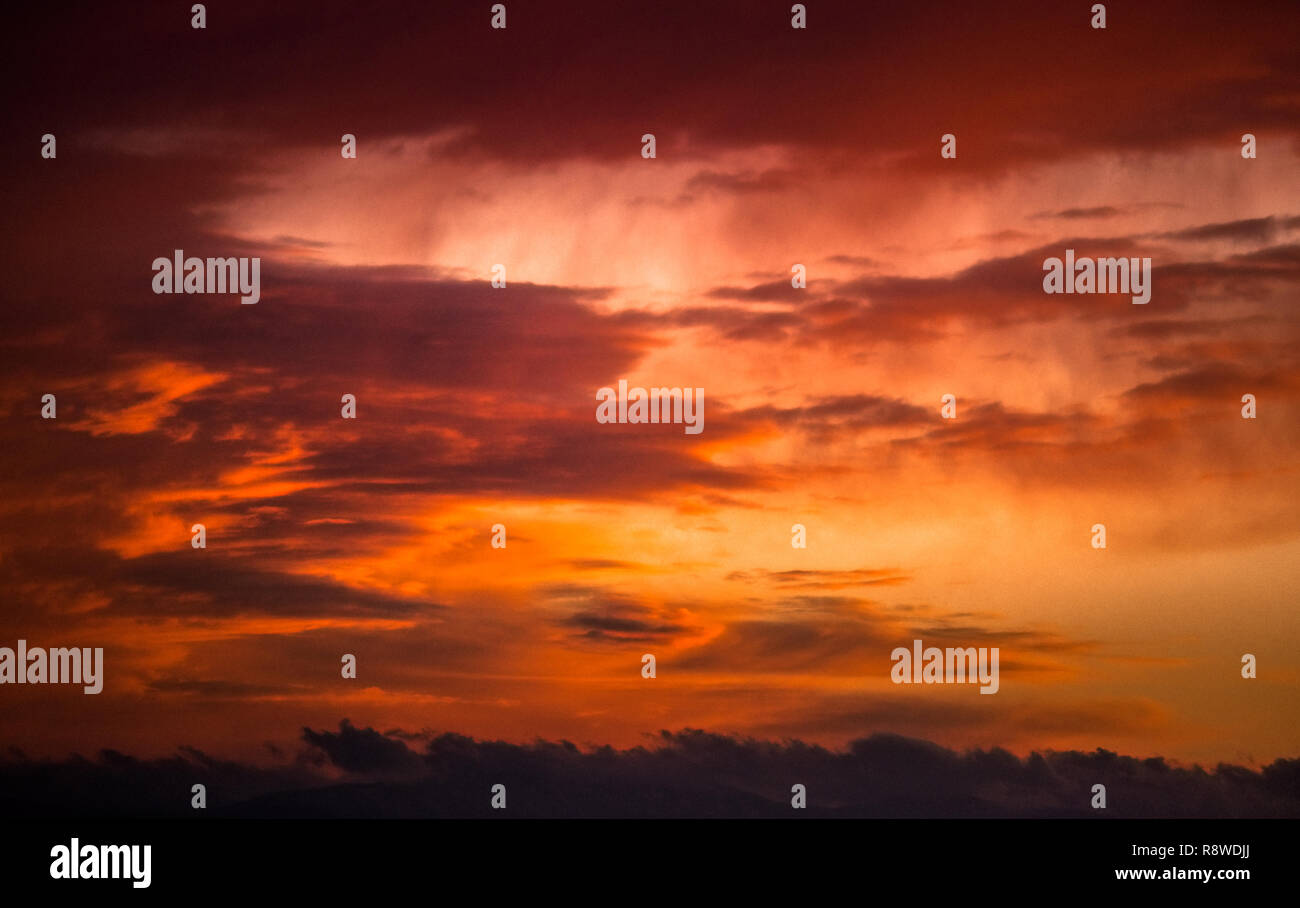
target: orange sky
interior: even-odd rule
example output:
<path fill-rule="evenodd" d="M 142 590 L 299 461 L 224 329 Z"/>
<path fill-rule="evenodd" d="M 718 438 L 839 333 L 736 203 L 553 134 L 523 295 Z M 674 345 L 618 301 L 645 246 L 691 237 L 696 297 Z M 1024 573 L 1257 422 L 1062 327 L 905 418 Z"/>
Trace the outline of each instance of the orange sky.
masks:
<path fill-rule="evenodd" d="M 1031 26 L 1112 45 L 1075 61 L 964 56 L 971 31 L 933 37 L 963 77 L 905 62 L 927 46 L 901 37 L 881 71 L 868 32 L 806 60 L 774 50 L 770 78 L 679 51 L 682 72 L 618 108 L 593 80 L 612 48 L 553 59 L 554 119 L 546 130 L 499 59 L 480 64 L 500 80 L 472 105 L 445 84 L 394 103 L 385 124 L 344 84 L 336 108 L 308 105 L 272 72 L 183 74 L 182 84 L 148 88 L 112 75 L 100 116 L 89 100 L 53 100 L 60 157 L 42 162 L 26 146 L 5 179 L 15 203 L 13 301 L 3 315 L 5 493 L 0 501 L 0 590 L 6 603 L 3 644 L 105 646 L 105 693 L 31 687 L 0 690 L 5 742 L 34 754 L 109 747 L 152 754 L 183 744 L 246 758 L 345 716 L 362 726 L 631 746 L 662 727 L 841 743 L 882 730 L 959 746 L 1095 749 L 1254 765 L 1300 752 L 1297 596 L 1300 289 L 1300 89 L 1264 6 L 1218 34 L 1189 11 L 1200 56 L 1160 49 L 1130 110 L 1132 54 L 1158 33 L 1144 16 L 1097 33 L 1050 12 Z M 1001 691 L 890 684 L 889 651 L 919 636 L 929 644 L 1001 647 Z M 195 255 L 261 255 L 262 300 L 151 294 L 149 262 L 176 247 Z M 1152 300 L 1043 294 L 1041 262 L 1064 251 L 1153 258 Z M 595 391 L 618 383 L 705 389 L 705 430 L 596 423 Z M 381 98 L 420 75 L 417 52 L 389 32 L 392 56 L 369 89 Z M 250 118 L 234 116 L 254 75 L 267 87 Z M 1058 96 L 1026 76 L 1038 62 L 1066 80 Z M 341 34 L 322 25 L 301 54 L 326 54 Z M 1255 101 L 1189 109 L 1187 92 Z M 1096 100 L 1077 117 L 1060 115 L 1061 96 Z M 956 132 L 958 159 L 939 160 L 939 135 Z M 58 421 L 39 420 L 41 394 L 58 395 Z M 358 680 L 339 678 L 340 654 L 358 655 Z M 341 133 L 358 134 L 357 160 L 338 156 Z M 341 394 L 358 396 L 358 420 L 339 419 Z M 657 132 L 659 157 L 640 158 L 643 131 Z M 840 81 L 868 65 L 874 92 Z M 1258 135 L 1259 158 L 1240 157 L 1241 133 Z M 1243 393 L 1258 396 L 1259 418 L 1239 418 Z M 766 98 L 770 106 L 746 122 L 734 108 Z M 641 678 L 641 654 L 657 654 L 658 678 Z M 1246 652 L 1258 656 L 1258 680 L 1239 677 Z M 194 522 L 207 525 L 208 549 L 190 548 Z M 1090 547 L 1092 524 L 1107 525 L 1108 549 Z M 507 265 L 509 287 L 490 288 L 493 264 Z M 808 288 L 789 288 L 794 263 L 808 268 Z M 790 547 L 793 523 L 807 526 L 807 549 Z M 946 393 L 958 397 L 956 421 L 938 414 Z M 507 526 L 507 548 L 488 545 L 495 523 Z M 799 63 L 801 96 L 780 79 Z M 530 41 L 524 15 L 509 40 Z"/>

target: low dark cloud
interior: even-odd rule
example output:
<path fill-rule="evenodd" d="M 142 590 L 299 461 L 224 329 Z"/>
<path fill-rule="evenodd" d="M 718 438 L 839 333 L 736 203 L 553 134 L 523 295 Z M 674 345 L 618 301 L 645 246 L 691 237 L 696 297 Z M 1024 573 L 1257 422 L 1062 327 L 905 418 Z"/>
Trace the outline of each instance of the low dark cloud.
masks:
<path fill-rule="evenodd" d="M 1094 784 L 1106 785 L 1108 817 L 1300 817 L 1300 759 L 1280 759 L 1258 770 L 1226 763 L 1207 769 L 1174 765 L 1159 757 L 1139 758 L 1106 751 L 1033 752 L 1023 758 L 997 748 L 957 752 L 924 740 L 879 734 L 856 740 L 841 752 L 791 739 L 779 742 L 686 730 L 661 733 L 646 745 L 625 750 L 579 747 L 567 741 L 513 744 L 448 734 L 383 733 L 342 720 L 338 731 L 303 729 L 301 752 L 271 768 L 220 760 L 189 748 L 165 758 L 143 759 L 108 750 L 91 759 L 32 760 L 14 752 L 0 760 L 0 805 L 7 817 L 131 817 L 192 816 L 191 786 L 199 781 L 208 787 L 208 816 L 255 817 L 488 817 L 489 807 L 492 785 L 506 785 L 508 817 L 790 817 L 791 786 L 806 785 L 808 817 L 1079 817 L 1096 815 L 1090 804 Z"/>
<path fill-rule="evenodd" d="M 344 718 L 337 733 L 324 730 L 318 732 L 309 728 L 303 728 L 302 738 L 309 745 L 319 751 L 325 761 L 348 773 L 374 776 L 415 772 L 423 765 L 418 755 L 410 750 L 401 738 L 380 733 L 371 728 L 357 728 Z"/>

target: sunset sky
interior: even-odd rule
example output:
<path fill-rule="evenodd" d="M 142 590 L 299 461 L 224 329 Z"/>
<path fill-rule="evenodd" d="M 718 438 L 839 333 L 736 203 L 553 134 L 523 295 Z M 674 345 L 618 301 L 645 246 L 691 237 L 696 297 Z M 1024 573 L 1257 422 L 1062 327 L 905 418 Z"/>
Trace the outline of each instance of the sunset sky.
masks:
<path fill-rule="evenodd" d="M 490 29 L 490 3 L 207 3 L 207 29 L 191 29 L 187 2 L 42 9 L 20 34 L 4 163 L 6 278 L 0 324 L 0 646 L 104 646 L 104 693 L 52 685 L 0 688 L 0 744 L 40 756 L 110 747 L 149 756 L 187 745 L 245 760 L 271 760 L 307 727 L 339 725 L 628 747 L 680 728 L 836 746 L 885 730 L 958 748 L 1080 749 L 1252 766 L 1300 754 L 1300 31 L 1294 3 L 1111 3 L 1105 31 L 1089 28 L 1089 2 L 969 4 L 809 2 L 807 30 L 790 28 L 790 3 L 621 4 L 508 1 L 508 29 Z M 1001 690 L 890 683 L 890 650 L 918 638 L 934 645 L 1000 647 Z M 150 263 L 178 248 L 193 256 L 261 256 L 261 302 L 230 295 L 154 295 Z M 1082 256 L 1151 256 L 1153 296 L 1044 294 L 1042 262 L 1070 248 Z M 704 388 L 704 427 L 598 424 L 595 393 L 618 383 Z M 358 679 L 340 678 L 341 654 L 357 655 Z M 1240 677 L 1242 654 L 1257 655 L 1258 679 Z M 207 549 L 191 548 L 191 524 L 207 525 Z M 939 157 L 942 134 L 956 135 L 957 159 Z M 641 654 L 657 655 L 657 678 L 641 678 Z M 339 417 L 345 393 L 357 395 L 357 420 Z M 58 419 L 40 418 L 45 393 L 57 395 Z M 342 134 L 357 136 L 357 159 L 340 157 Z M 43 133 L 57 136 L 57 159 L 40 157 Z M 1258 419 L 1240 418 L 1245 393 L 1257 396 Z M 957 396 L 957 419 L 939 417 L 944 394 Z M 1257 136 L 1258 158 L 1242 158 L 1242 134 Z M 1106 524 L 1107 549 L 1092 548 L 1092 524 Z M 794 523 L 807 526 L 807 549 L 791 548 Z M 807 266 L 807 289 L 791 289 L 794 264 Z M 642 134 L 656 135 L 657 158 L 641 157 Z M 489 545 L 495 523 L 507 526 L 507 548 Z M 489 284 L 496 263 L 507 266 L 507 289 Z"/>

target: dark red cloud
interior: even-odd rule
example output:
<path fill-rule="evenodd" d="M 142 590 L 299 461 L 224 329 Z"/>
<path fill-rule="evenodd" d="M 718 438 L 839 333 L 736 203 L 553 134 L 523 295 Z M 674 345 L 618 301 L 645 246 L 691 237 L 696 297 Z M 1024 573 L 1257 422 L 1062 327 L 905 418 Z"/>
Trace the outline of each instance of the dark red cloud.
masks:
<path fill-rule="evenodd" d="M 508 29 L 492 30 L 488 6 L 410 2 L 358 6 L 339 0 L 284 2 L 270 7 L 210 5 L 207 30 L 191 30 L 188 8 L 161 1 L 81 7 L 36 6 L 14 27 L 10 66 L 31 76 L 11 102 L 15 125 L 35 139 L 49 130 L 68 140 L 93 130 L 151 128 L 168 121 L 225 133 L 246 152 L 289 145 L 335 148 L 343 131 L 367 139 L 461 129 L 456 153 L 516 160 L 584 156 L 612 159 L 635 157 L 643 132 L 657 133 L 663 156 L 710 154 L 721 148 L 781 144 L 851 160 L 887 152 L 910 152 L 905 166 L 937 171 L 939 136 L 950 131 L 960 137 L 960 165 L 948 173 L 996 171 L 1019 161 L 1059 159 L 1097 150 L 1153 150 L 1213 142 L 1230 154 L 1244 131 L 1282 142 L 1297 136 L 1293 92 L 1300 69 L 1294 50 L 1295 9 L 1290 0 L 1222 4 L 1162 0 L 1112 7 L 1106 30 L 1091 30 L 1089 6 L 1015 0 L 992 9 L 931 2 L 886 5 L 827 0 L 810 7 L 807 30 L 791 30 L 789 4 L 694 3 L 617 6 L 592 0 L 556 5 L 535 0 L 508 3 Z"/>

